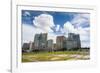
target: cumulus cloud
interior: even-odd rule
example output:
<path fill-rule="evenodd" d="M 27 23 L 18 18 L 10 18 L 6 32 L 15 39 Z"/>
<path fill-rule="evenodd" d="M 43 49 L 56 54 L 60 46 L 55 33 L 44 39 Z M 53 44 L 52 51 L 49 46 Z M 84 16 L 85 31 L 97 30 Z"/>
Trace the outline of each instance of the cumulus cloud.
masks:
<path fill-rule="evenodd" d="M 48 14 L 41 14 L 38 16 L 34 17 L 33 23 L 36 27 L 41 29 L 45 31 L 46 32 L 52 32 L 52 29 L 51 29 L 54 25 L 55 27 L 54 23 L 53 18 L 54 17 Z"/>
<path fill-rule="evenodd" d="M 71 23 L 75 26 L 74 27 L 78 28 L 76 27 L 83 27 L 90 26 L 89 22 L 90 24 L 89 18 L 90 20 L 90 14 L 76 14 L 72 20 L 71 19 Z"/>
<path fill-rule="evenodd" d="M 59 31 L 60 29 L 60 25 L 57 25 L 56 27 L 56 31 Z"/>
<path fill-rule="evenodd" d="M 69 33 L 73 33 L 78 34 L 77 29 L 75 29 L 73 25 L 69 22 L 66 22 L 64 25 L 64 30 L 68 32 Z"/>

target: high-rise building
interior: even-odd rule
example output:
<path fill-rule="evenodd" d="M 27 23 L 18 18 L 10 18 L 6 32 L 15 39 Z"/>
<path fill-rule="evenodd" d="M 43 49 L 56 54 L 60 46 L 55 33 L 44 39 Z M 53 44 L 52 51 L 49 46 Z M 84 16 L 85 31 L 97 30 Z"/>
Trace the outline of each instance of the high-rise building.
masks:
<path fill-rule="evenodd" d="M 77 48 L 81 48 L 81 43 L 79 34 L 75 34 L 77 35 L 74 35 L 74 40 L 77 41 Z"/>
<path fill-rule="evenodd" d="M 42 33 L 40 34 L 36 34 L 34 40 L 34 46 L 35 50 L 45 50 L 46 49 L 47 41 L 47 33 Z"/>
<path fill-rule="evenodd" d="M 62 36 L 57 36 L 56 40 L 56 44 L 57 50 L 65 50 L 66 48 L 66 37 Z"/>
<path fill-rule="evenodd" d="M 39 42 L 40 35 L 39 34 L 35 34 L 34 41 L 34 50 L 38 50 L 39 48 L 40 40 Z"/>
<path fill-rule="evenodd" d="M 79 34 L 69 33 L 68 35 L 67 44 L 66 42 L 67 48 L 67 49 L 78 48 L 82 47 L 81 46 Z"/>
<path fill-rule="evenodd" d="M 53 40 L 48 40 L 47 43 L 47 50 L 49 51 L 53 51 Z"/>

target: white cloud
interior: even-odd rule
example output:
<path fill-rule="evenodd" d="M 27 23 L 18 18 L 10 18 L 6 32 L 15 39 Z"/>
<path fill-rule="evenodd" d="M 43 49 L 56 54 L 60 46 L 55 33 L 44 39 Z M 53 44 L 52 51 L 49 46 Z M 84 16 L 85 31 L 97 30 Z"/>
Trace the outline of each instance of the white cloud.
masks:
<path fill-rule="evenodd" d="M 64 25 L 64 30 L 65 30 L 69 33 L 73 33 L 77 34 L 77 32 L 78 34 L 77 29 L 75 29 L 73 25 L 69 22 L 66 22 Z"/>
<path fill-rule="evenodd" d="M 89 22 L 90 16 L 89 14 L 77 14 L 77 16 L 76 14 L 71 22 L 74 26 L 75 27 L 77 27 L 75 28 L 82 26 L 80 27 L 85 26 L 89 26 Z"/>
<path fill-rule="evenodd" d="M 51 39 L 53 40 L 53 43 L 56 43 L 56 39 L 57 35 L 53 33 L 48 33 L 48 39 L 47 37 L 48 40 Z"/>
<path fill-rule="evenodd" d="M 56 31 L 59 31 L 60 29 L 60 25 L 57 25 L 56 27 Z"/>
<path fill-rule="evenodd" d="M 52 32 L 52 31 L 51 27 L 55 26 L 53 20 L 53 16 L 52 16 L 48 14 L 41 14 L 38 16 L 34 17 L 34 18 L 33 22 L 36 27 L 41 29 L 45 31 L 46 32 Z"/>
<path fill-rule="evenodd" d="M 26 11 L 22 14 L 25 16 L 30 16 L 31 14 L 27 11 Z"/>

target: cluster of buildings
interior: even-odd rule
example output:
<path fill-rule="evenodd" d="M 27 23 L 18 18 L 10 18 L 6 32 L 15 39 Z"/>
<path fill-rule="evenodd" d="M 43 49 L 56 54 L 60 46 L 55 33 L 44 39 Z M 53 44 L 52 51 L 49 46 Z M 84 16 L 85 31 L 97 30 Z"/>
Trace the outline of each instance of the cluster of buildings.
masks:
<path fill-rule="evenodd" d="M 64 36 L 57 36 L 56 39 L 56 44 L 55 42 L 54 44 L 52 39 L 47 40 L 47 33 L 41 33 L 39 34 L 35 34 L 34 41 L 35 42 L 24 43 L 22 46 L 22 50 L 23 52 L 28 51 L 26 52 L 37 51 L 61 51 L 73 49 L 77 48 L 81 48 L 81 45 L 80 38 L 79 34 L 69 33 L 67 38 Z"/>

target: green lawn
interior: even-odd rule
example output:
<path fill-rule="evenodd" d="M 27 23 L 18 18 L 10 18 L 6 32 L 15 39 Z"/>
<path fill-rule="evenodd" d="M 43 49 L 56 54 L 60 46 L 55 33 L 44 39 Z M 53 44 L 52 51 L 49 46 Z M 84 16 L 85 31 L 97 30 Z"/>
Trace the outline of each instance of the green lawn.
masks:
<path fill-rule="evenodd" d="M 85 60 L 90 59 L 89 52 L 81 51 L 59 51 L 57 52 L 39 52 L 35 53 L 37 52 L 26 53 L 22 53 L 22 62 L 32 62 L 45 61 L 57 61 L 70 60 Z"/>

